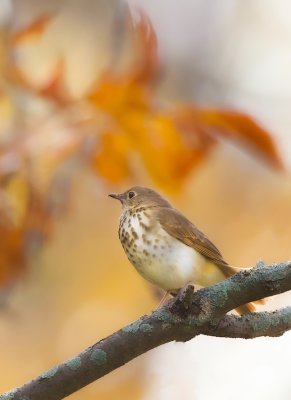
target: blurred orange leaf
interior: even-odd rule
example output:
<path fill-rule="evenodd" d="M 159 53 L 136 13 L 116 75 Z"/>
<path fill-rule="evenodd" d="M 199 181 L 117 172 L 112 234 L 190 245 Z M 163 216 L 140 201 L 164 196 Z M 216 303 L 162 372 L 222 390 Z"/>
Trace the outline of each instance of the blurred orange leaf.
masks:
<path fill-rule="evenodd" d="M 5 212 L 10 220 L 10 226 L 18 227 L 22 225 L 24 221 L 27 212 L 29 191 L 28 189 L 27 180 L 19 175 L 14 175 L 9 181 L 6 186 L 5 195 L 6 208 Z"/>
<path fill-rule="evenodd" d="M 27 180 L 15 174 L 6 180 L 2 181 L 2 192 L 0 198 L 0 235 L 1 239 L 0 244 L 0 286 L 4 287 L 7 289 L 12 285 L 15 279 L 23 275 L 27 267 L 28 256 L 31 251 L 35 247 L 41 243 L 43 239 L 48 237 L 51 231 L 52 222 L 51 211 L 44 201 L 37 196 Z"/>
<path fill-rule="evenodd" d="M 55 66 L 50 75 L 46 83 L 37 89 L 39 95 L 50 98 L 61 105 L 64 105 L 70 101 L 69 98 L 70 97 L 65 87 L 64 83 L 64 79 L 65 69 L 64 61 L 61 57 L 56 63 Z"/>
<path fill-rule="evenodd" d="M 275 144 L 274 140 L 268 132 L 260 126 L 249 116 L 242 113 L 229 110 L 205 109 L 198 109 L 194 116 L 206 126 L 208 130 L 212 131 L 214 135 L 220 135 L 228 139 L 234 140 L 248 149 L 252 151 L 254 155 L 262 157 L 270 164 L 275 167 L 281 169 L 283 168 L 282 159 Z"/>
<path fill-rule="evenodd" d="M 24 249 L 24 242 L 25 232 L 23 228 L 13 228 L 9 229 L 0 224 L 0 235 L 1 239 L 0 250 L 0 286 L 2 287 L 9 288 L 13 284 L 15 280 L 21 276 L 26 267 L 26 255 Z"/>
<path fill-rule="evenodd" d="M 14 45 L 20 45 L 26 42 L 39 39 L 44 32 L 47 28 L 49 24 L 53 20 L 53 16 L 49 15 L 45 15 L 34 21 L 27 26 L 20 30 L 14 33 L 11 37 L 11 44 Z"/>
<path fill-rule="evenodd" d="M 92 153 L 91 164 L 95 171 L 107 180 L 113 183 L 117 183 L 128 177 L 130 173 L 129 165 L 127 157 L 130 146 L 129 139 L 125 134 L 116 132 L 103 132 L 95 148 Z"/>
<path fill-rule="evenodd" d="M 170 114 L 154 104 L 154 95 L 151 90 L 151 84 L 156 76 L 158 69 L 157 46 L 156 37 L 151 24 L 145 15 L 141 13 L 141 17 L 135 28 L 134 35 L 138 44 L 136 62 L 128 72 L 121 76 L 115 76 L 107 72 L 89 97 L 97 112 L 103 111 L 111 115 L 114 121 L 112 128 L 114 133 L 115 127 L 129 137 L 130 141 L 126 151 L 115 148 L 114 157 L 120 164 L 121 171 L 127 163 L 126 158 L 130 158 L 133 152 L 138 153 L 152 178 L 159 185 L 169 189 L 177 188 L 187 176 L 191 169 L 204 159 L 219 137 L 223 136 L 229 139 L 234 139 L 247 150 L 252 150 L 256 155 L 261 156 L 270 164 L 277 167 L 282 167 L 282 162 L 274 141 L 270 135 L 247 115 L 237 112 L 225 110 L 205 109 L 198 108 L 194 105 L 186 105 L 176 106 Z M 98 173 L 104 174 L 99 168 Z M 108 176 L 108 169 L 104 177 Z M 119 180 L 123 179 L 120 173 Z"/>
<path fill-rule="evenodd" d="M 135 24 L 129 15 L 129 24 L 133 38 L 135 39 L 135 47 L 137 56 L 132 71 L 127 74 L 129 81 L 142 84 L 143 83 L 149 84 L 156 76 L 159 66 L 157 51 L 157 38 L 151 22 L 148 16 L 144 12 L 140 11 L 139 14 L 139 21 Z"/>

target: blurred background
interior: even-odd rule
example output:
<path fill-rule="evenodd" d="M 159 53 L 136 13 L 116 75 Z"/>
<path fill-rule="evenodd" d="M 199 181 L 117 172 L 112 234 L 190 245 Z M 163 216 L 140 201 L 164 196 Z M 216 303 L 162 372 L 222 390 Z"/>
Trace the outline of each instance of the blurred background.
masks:
<path fill-rule="evenodd" d="M 1 0 L 0 5 L 0 366 L 0 393 L 21 384 L 153 309 L 159 301 L 153 289 L 136 272 L 126 259 L 117 236 L 120 206 L 106 196 L 111 191 L 122 191 L 136 184 L 152 187 L 161 192 L 211 238 L 229 263 L 239 266 L 253 266 L 259 258 L 268 263 L 290 259 L 291 186 L 290 182 L 291 128 L 291 4 L 285 0 L 226 0 L 222 1 L 198 0 L 131 0 L 127 3 L 115 0 L 76 0 L 41 2 L 34 0 Z M 279 338 L 262 338 L 249 341 L 199 337 L 185 344 L 171 343 L 148 353 L 71 396 L 73 400 L 92 399 L 191 400 L 290 399 L 289 367 L 291 352 L 291 333 Z M 290 295 L 285 294 L 270 299 L 263 309 L 271 309 L 289 304 Z"/>

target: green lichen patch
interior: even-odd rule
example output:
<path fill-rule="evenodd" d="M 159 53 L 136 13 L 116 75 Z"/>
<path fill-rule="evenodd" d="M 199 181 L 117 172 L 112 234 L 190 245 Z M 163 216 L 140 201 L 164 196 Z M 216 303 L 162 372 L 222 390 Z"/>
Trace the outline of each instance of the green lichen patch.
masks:
<path fill-rule="evenodd" d="M 123 328 L 122 331 L 128 333 L 135 333 L 139 331 L 146 332 L 144 333 L 149 333 L 153 331 L 153 326 L 147 323 L 144 323 L 140 320 L 139 320 Z"/>
<path fill-rule="evenodd" d="M 227 291 L 228 287 L 228 283 L 227 281 L 225 282 L 221 282 L 219 285 L 219 290 L 216 290 L 215 297 L 215 302 L 217 306 L 222 307 L 224 306 L 228 298 L 228 294 Z"/>
<path fill-rule="evenodd" d="M 100 366 L 106 363 L 107 361 L 107 356 L 106 352 L 101 349 L 97 349 L 93 351 L 90 357 L 90 360 L 94 362 L 96 365 Z"/>
<path fill-rule="evenodd" d="M 153 329 L 152 325 L 151 325 L 147 323 L 143 323 L 145 324 L 141 324 L 139 329 L 141 329 L 139 330 L 145 333 L 149 333 L 153 331 Z"/>
<path fill-rule="evenodd" d="M 182 322 L 184 323 L 184 324 L 189 326 L 193 328 L 197 328 L 203 325 L 204 323 L 205 322 L 201 319 L 190 316 Z"/>
<path fill-rule="evenodd" d="M 252 327 L 254 331 L 267 332 L 271 327 L 275 327 L 281 325 L 282 323 L 287 324 L 289 324 L 291 320 L 291 309 L 289 308 L 285 308 L 287 309 L 283 309 L 280 313 L 274 313 L 270 316 L 267 312 L 264 317 L 262 316 L 258 317 L 258 318 L 251 321 Z"/>
<path fill-rule="evenodd" d="M 57 372 L 58 370 L 58 366 L 55 367 L 43 373 L 40 377 L 43 379 L 49 379 L 53 377 Z"/>
<path fill-rule="evenodd" d="M 286 307 L 288 308 L 283 309 L 281 313 L 280 318 L 282 319 L 283 323 L 289 324 L 291 320 L 291 309 L 290 307 Z"/>
<path fill-rule="evenodd" d="M 80 357 L 78 356 L 76 357 L 75 357 L 69 360 L 65 363 L 67 367 L 74 371 L 81 367 L 82 363 L 82 361 Z"/>
<path fill-rule="evenodd" d="M 139 320 L 123 328 L 122 331 L 128 333 L 136 333 L 139 329 L 142 323 L 143 322 Z"/>
<path fill-rule="evenodd" d="M 253 318 L 255 319 L 251 320 L 251 324 L 254 331 L 259 332 L 263 332 L 261 333 L 268 331 L 271 325 L 272 327 L 272 322 L 266 318 Z"/>
<path fill-rule="evenodd" d="M 163 309 L 159 309 L 154 312 L 153 316 L 159 320 L 159 321 L 166 322 L 171 322 L 172 318 L 172 315 L 167 311 Z"/>

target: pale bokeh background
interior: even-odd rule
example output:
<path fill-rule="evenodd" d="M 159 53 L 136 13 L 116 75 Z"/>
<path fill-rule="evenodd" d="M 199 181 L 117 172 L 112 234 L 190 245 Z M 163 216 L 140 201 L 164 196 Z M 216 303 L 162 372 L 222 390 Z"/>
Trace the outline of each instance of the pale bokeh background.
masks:
<path fill-rule="evenodd" d="M 87 171 L 77 167 L 74 179 L 74 197 L 69 215 L 59 218 L 54 233 L 39 255 L 33 259 L 30 272 L 12 291 L 7 307 L 0 313 L 0 392 L 19 385 L 48 368 L 74 354 L 155 307 L 157 302 L 149 286 L 136 274 L 123 253 L 117 234 L 119 206 L 106 196 L 109 191 L 123 189 L 132 184 L 153 185 L 141 172 L 135 179 L 118 187 L 97 180 Z M 130 5 L 141 5 L 150 16 L 158 36 L 160 56 L 165 71 L 158 92 L 160 99 L 171 104 L 177 101 L 193 101 L 208 105 L 227 105 L 253 114 L 276 138 L 286 164 L 290 166 L 291 130 L 290 104 L 291 90 L 290 70 L 291 64 L 291 7 L 288 1 L 262 0 L 235 1 L 185 0 L 131 1 Z M 186 344 L 168 344 L 141 357 L 72 396 L 75 400 L 93 398 L 108 399 L 177 400 L 181 398 L 192 400 L 225 399 L 286 400 L 290 398 L 289 362 L 291 354 L 291 336 L 289 332 L 281 338 L 264 338 L 248 341 L 199 337 Z M 213 240 L 230 263 L 236 265 L 253 265 L 259 258 L 271 263 L 290 258 L 291 183 L 289 173 L 274 172 L 227 143 L 222 143 L 202 165 L 187 180 L 183 189 L 170 200 Z M 37 82 L 41 81 L 53 66 L 58 53 L 66 52 L 67 86 L 77 98 L 92 84 L 93 75 L 109 63 L 111 43 L 107 41 L 117 1 L 54 1 L 43 3 L 33 0 L 14 0 L 10 11 L 8 1 L 3 2 L 1 11 L 3 23 L 13 17 L 21 27 L 45 11 L 57 10 L 57 17 L 40 44 L 23 49 L 21 54 L 23 70 Z M 47 116 L 49 112 L 34 100 L 21 105 L 21 112 Z M 65 130 L 66 120 L 56 117 L 37 129 Z M 291 296 L 286 294 L 270 300 L 266 307 L 270 309 L 288 304 Z"/>

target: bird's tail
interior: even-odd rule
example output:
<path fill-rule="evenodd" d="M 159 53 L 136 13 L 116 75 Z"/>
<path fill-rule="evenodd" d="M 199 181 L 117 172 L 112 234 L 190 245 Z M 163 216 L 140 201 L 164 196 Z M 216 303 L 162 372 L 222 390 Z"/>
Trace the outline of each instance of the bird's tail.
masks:
<path fill-rule="evenodd" d="M 242 305 L 240 307 L 236 308 L 236 310 L 240 315 L 248 313 L 251 313 L 256 311 L 255 305 L 261 305 L 265 304 L 265 299 L 260 299 L 253 302 Z M 236 272 L 244 270 L 248 270 L 249 268 L 242 267 L 238 267 L 230 266 L 228 265 L 223 271 L 226 276 L 229 277 L 236 273 Z"/>
<path fill-rule="evenodd" d="M 241 315 L 248 313 L 251 313 L 256 311 L 255 304 L 265 304 L 265 303 L 264 299 L 259 299 L 261 300 L 257 300 L 257 301 L 245 304 L 235 309 Z"/>

